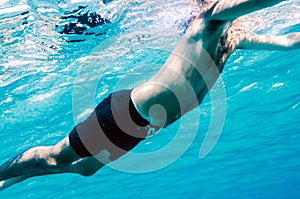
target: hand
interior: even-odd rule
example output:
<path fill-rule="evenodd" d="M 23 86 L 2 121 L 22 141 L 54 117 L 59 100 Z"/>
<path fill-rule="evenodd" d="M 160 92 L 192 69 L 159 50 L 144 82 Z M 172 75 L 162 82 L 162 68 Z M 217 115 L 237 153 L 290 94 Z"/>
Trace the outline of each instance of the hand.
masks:
<path fill-rule="evenodd" d="M 295 32 L 297 33 L 292 33 L 288 34 L 285 36 L 287 41 L 287 47 L 292 50 L 297 49 L 299 49 L 300 47 L 300 32 Z"/>

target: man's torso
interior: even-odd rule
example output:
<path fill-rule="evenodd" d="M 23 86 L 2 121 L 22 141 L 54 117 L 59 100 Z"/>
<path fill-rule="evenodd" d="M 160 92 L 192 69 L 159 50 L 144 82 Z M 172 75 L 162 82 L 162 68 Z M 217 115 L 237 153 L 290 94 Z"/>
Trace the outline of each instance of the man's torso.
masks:
<path fill-rule="evenodd" d="M 187 112 L 191 110 L 200 104 L 210 88 L 211 88 L 219 76 L 228 57 L 234 49 L 228 49 L 225 36 L 231 24 L 223 24 L 219 21 L 208 24 L 204 18 L 197 18 L 190 26 L 181 40 L 158 73 L 154 75 L 151 79 L 134 89 L 131 95 L 134 104 L 140 114 L 154 125 L 164 126 L 171 123 Z"/>

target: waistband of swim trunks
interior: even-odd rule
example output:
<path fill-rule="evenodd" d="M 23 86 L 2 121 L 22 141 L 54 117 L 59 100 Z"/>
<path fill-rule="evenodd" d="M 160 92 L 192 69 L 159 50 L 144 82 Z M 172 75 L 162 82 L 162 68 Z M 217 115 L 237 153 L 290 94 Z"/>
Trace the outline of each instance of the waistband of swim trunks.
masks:
<path fill-rule="evenodd" d="M 129 112 L 132 119 L 137 125 L 142 126 L 146 126 L 150 124 L 150 122 L 145 119 L 139 114 L 134 105 L 131 98 L 130 97 L 129 106 Z"/>
<path fill-rule="evenodd" d="M 156 126 L 151 124 L 150 121 L 147 120 L 140 115 L 135 107 L 131 98 L 130 96 L 129 108 L 129 112 L 131 117 L 136 124 L 140 126 L 147 126 L 149 127 L 149 131 L 155 131 L 155 132 L 162 128 L 163 127 Z M 131 91 L 134 89 L 129 90 Z M 153 134 L 152 132 L 151 134 Z"/>

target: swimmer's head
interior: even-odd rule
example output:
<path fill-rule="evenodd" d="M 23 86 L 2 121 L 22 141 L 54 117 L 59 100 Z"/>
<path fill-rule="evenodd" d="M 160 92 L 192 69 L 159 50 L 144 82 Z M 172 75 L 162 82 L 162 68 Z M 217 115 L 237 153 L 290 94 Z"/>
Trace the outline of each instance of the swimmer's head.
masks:
<path fill-rule="evenodd" d="M 213 1 L 211 0 L 192 0 L 194 3 L 199 4 L 203 4 L 201 5 L 208 4 L 209 4 Z"/>
<path fill-rule="evenodd" d="M 188 4 L 192 6 L 195 6 L 196 8 L 193 13 L 194 16 L 199 15 L 204 12 L 212 6 L 214 5 L 214 3 L 218 0 L 189 0 L 189 3 Z"/>
<path fill-rule="evenodd" d="M 192 5 L 201 7 L 202 9 L 206 9 L 213 5 L 217 0 L 189 0 L 189 4 Z"/>

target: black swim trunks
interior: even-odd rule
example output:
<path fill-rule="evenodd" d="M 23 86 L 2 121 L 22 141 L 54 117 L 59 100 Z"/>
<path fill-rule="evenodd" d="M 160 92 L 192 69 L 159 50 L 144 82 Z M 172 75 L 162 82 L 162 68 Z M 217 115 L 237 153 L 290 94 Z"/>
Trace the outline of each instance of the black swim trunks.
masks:
<path fill-rule="evenodd" d="M 145 139 L 148 136 L 159 129 L 150 125 L 148 121 L 143 118 L 137 111 L 131 99 L 131 90 L 122 90 L 111 94 L 100 103 L 99 103 L 95 109 L 86 120 L 76 125 L 70 133 L 69 138 L 70 144 L 79 157 L 86 157 L 95 155 L 105 148 L 111 155 L 110 159 L 113 160 L 119 158 L 119 157 L 135 147 L 138 143 Z"/>

